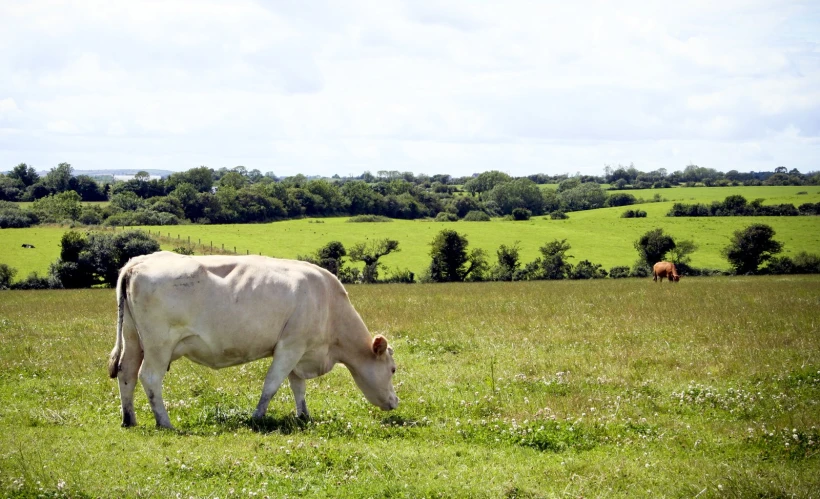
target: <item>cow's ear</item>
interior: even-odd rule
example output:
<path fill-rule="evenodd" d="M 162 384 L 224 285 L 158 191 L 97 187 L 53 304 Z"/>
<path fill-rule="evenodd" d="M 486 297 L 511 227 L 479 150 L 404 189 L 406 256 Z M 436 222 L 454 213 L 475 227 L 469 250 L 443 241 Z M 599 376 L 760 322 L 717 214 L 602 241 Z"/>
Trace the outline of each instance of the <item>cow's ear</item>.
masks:
<path fill-rule="evenodd" d="M 372 345 L 372 349 L 375 355 L 383 355 L 387 350 L 388 346 L 388 342 L 386 338 L 381 335 L 377 335 L 373 340 Z"/>

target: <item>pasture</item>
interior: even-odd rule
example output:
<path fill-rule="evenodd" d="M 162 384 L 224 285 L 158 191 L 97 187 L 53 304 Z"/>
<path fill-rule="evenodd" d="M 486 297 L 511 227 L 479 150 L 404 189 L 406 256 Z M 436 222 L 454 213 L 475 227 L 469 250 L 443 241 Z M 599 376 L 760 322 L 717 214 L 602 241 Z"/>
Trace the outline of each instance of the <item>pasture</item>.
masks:
<path fill-rule="evenodd" d="M 308 383 L 308 404 L 315 420 L 306 424 L 295 419 L 291 391 L 282 387 L 261 425 L 250 421 L 267 367 L 265 360 L 214 372 L 183 359 L 173 364 L 165 380 L 165 397 L 176 432 L 156 429 L 142 388 L 137 388 L 137 428 L 121 429 L 116 381 L 106 378 L 107 356 L 113 346 L 116 315 L 113 290 L 0 292 L 0 496 L 130 497 L 552 497 L 556 496 L 687 497 L 813 496 L 820 488 L 820 324 L 820 280 L 817 276 L 689 278 L 675 285 L 643 279 L 595 281 L 349 286 L 350 297 L 372 332 L 388 335 L 399 367 L 395 379 L 401 406 L 388 414 L 368 405 L 343 367 Z"/>

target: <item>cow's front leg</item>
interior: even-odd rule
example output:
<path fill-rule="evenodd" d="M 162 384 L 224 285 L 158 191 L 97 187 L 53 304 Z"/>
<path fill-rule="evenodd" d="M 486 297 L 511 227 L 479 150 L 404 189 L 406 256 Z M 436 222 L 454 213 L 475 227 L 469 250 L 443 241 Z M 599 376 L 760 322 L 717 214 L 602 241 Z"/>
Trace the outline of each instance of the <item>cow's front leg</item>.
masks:
<path fill-rule="evenodd" d="M 255 410 L 252 415 L 252 419 L 260 419 L 265 416 L 270 401 L 276 393 L 287 375 L 291 372 L 298 362 L 300 355 L 296 355 L 292 352 L 288 352 L 286 347 L 277 345 L 274 351 L 273 360 L 268 370 L 264 383 L 260 400 Z"/>
<path fill-rule="evenodd" d="M 306 401 L 305 397 L 306 393 L 306 380 L 291 372 L 288 377 L 291 389 L 293 393 L 295 401 L 297 417 L 309 420 L 310 416 L 306 405 Z"/>

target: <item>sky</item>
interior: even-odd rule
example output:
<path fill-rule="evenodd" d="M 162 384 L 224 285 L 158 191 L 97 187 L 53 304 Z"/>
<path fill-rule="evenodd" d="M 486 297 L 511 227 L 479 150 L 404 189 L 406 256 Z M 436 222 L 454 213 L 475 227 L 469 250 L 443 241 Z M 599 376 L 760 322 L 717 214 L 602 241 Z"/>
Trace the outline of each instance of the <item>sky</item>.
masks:
<path fill-rule="evenodd" d="M 463 176 L 496 169 L 517 177 L 537 173 L 602 175 L 605 166 L 632 165 L 642 171 L 683 170 L 688 163 L 723 171 L 772 171 L 777 165 L 806 172 L 820 170 L 820 1 L 699 0 L 675 2 L 415 0 L 273 1 L 75 1 L 5 0 L 0 3 L 0 172 L 24 162 L 43 172 L 65 161 L 78 170 L 126 168 L 183 171 L 203 165 L 214 168 L 241 166 L 279 175 L 358 175 L 364 172 L 392 171 Z"/>

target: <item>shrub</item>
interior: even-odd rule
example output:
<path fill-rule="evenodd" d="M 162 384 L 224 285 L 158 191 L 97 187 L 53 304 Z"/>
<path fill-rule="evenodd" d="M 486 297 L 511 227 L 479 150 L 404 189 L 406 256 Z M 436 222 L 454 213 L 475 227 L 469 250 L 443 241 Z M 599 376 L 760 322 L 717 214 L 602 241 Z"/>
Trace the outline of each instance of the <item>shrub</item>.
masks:
<path fill-rule="evenodd" d="M 0 201 L 0 229 L 5 228 L 26 228 L 39 223 L 38 217 L 32 212 L 28 210 L 22 210 L 14 203 L 4 201 Z"/>
<path fill-rule="evenodd" d="M 171 251 L 184 255 L 193 255 L 194 251 L 193 247 L 184 246 L 178 246 L 180 247 L 176 247 Z"/>
<path fill-rule="evenodd" d="M 13 284 L 11 289 L 24 290 L 58 289 L 63 287 L 59 280 L 58 280 L 52 276 L 39 276 L 37 272 L 33 272 L 24 279 Z"/>
<path fill-rule="evenodd" d="M 465 215 L 463 219 L 464 221 L 477 222 L 490 221 L 491 219 L 489 215 L 482 211 L 474 210 L 469 212 Z"/>
<path fill-rule="evenodd" d="M 632 277 L 647 277 L 652 275 L 652 271 L 651 267 L 642 260 L 638 260 L 633 266 L 630 271 L 629 276 Z"/>
<path fill-rule="evenodd" d="M 61 240 L 61 258 L 51 264 L 49 273 L 52 279 L 60 283 L 58 287 L 81 288 L 100 284 L 111 286 L 116 282 L 119 270 L 129 259 L 135 256 L 152 253 L 160 249 L 160 245 L 143 231 L 134 230 L 111 234 L 100 232 L 89 232 L 88 236 L 76 231 L 70 231 L 64 234 Z"/>
<path fill-rule="evenodd" d="M 392 219 L 384 216 L 378 215 L 357 215 L 348 219 L 347 222 L 354 223 L 361 223 L 384 222 L 392 222 Z"/>
<path fill-rule="evenodd" d="M 630 268 L 626 266 L 615 266 L 610 269 L 609 273 L 609 277 L 614 279 L 621 278 L 626 278 L 630 276 Z"/>
<path fill-rule="evenodd" d="M 568 273 L 568 278 L 577 280 L 582 279 L 589 279 L 606 278 L 607 273 L 600 264 L 595 264 L 587 260 L 583 260 L 573 267 Z"/>
<path fill-rule="evenodd" d="M 513 219 L 519 221 L 529 220 L 532 214 L 531 210 L 524 208 L 514 208 L 512 212 Z"/>
<path fill-rule="evenodd" d="M 555 220 L 562 220 L 570 218 L 567 214 L 562 211 L 553 211 L 550 215 L 550 219 Z"/>
<path fill-rule="evenodd" d="M 415 274 L 407 269 L 399 270 L 397 269 L 392 272 L 389 277 L 382 282 L 391 283 L 400 283 L 411 284 L 415 282 Z"/>
<path fill-rule="evenodd" d="M 634 195 L 627 193 L 614 193 L 607 197 L 605 204 L 606 206 L 613 207 L 625 206 L 635 204 L 637 201 Z"/>
<path fill-rule="evenodd" d="M 657 262 L 662 261 L 667 252 L 675 248 L 676 244 L 672 237 L 664 233 L 661 228 L 656 228 L 646 233 L 634 243 L 634 247 L 638 251 L 640 259 L 649 266 L 653 265 Z"/>
<path fill-rule="evenodd" d="M 436 216 L 434 220 L 437 222 L 454 222 L 458 221 L 458 217 L 456 214 L 447 212 L 439 212 Z"/>
<path fill-rule="evenodd" d="M 11 267 L 4 263 L 0 263 L 0 290 L 10 289 L 13 278 L 17 271 L 16 269 Z"/>
<path fill-rule="evenodd" d="M 645 211 L 641 210 L 634 210 L 630 209 L 628 210 L 627 210 L 621 214 L 621 218 L 644 218 L 648 215 Z"/>

